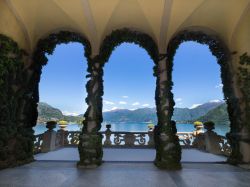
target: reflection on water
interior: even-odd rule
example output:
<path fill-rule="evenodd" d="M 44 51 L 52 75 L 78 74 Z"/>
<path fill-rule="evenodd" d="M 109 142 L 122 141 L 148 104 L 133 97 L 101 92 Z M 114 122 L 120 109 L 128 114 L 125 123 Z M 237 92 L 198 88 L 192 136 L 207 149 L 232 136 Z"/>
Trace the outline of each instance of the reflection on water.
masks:
<path fill-rule="evenodd" d="M 118 131 L 137 132 L 147 132 L 148 130 L 148 124 L 146 123 L 112 123 L 111 128 L 112 131 Z M 193 124 L 177 124 L 177 131 L 180 132 L 191 132 L 195 130 Z M 229 126 L 225 125 L 216 125 L 214 131 L 223 136 L 229 131 Z M 35 134 L 39 134 L 43 133 L 47 130 L 44 124 L 36 124 L 38 125 L 34 127 Z M 80 130 L 80 126 L 77 124 L 69 124 L 66 129 L 69 131 L 78 131 Z M 106 130 L 106 124 L 102 124 L 101 132 Z M 59 129 L 58 125 L 55 130 L 57 130 Z"/>

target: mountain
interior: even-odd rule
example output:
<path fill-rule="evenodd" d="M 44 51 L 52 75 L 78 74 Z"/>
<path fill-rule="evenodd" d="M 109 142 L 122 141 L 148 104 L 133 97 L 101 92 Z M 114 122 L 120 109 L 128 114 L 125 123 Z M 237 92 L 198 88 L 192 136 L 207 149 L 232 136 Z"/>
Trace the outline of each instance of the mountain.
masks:
<path fill-rule="evenodd" d="M 176 121 L 178 123 L 186 123 L 188 121 L 192 121 L 200 117 L 205 115 L 206 114 L 211 110 L 216 108 L 224 103 L 223 101 L 218 101 L 220 102 L 208 102 L 191 109 L 187 108 L 176 108 L 174 109 L 174 113 L 172 119 Z"/>
<path fill-rule="evenodd" d="M 174 114 L 172 118 L 174 120 L 178 123 L 192 123 L 197 120 L 202 121 L 207 121 L 211 120 L 218 124 L 222 124 L 229 123 L 226 105 L 224 102 L 208 102 L 191 109 L 187 108 L 174 108 Z M 128 122 L 135 123 L 147 122 L 151 121 L 156 124 L 157 122 L 156 108 L 141 108 L 134 110 L 122 109 L 118 109 L 106 112 L 103 113 L 103 118 L 105 122 L 115 123 L 120 122 L 124 122 L 124 123 Z M 60 110 L 49 105 L 45 103 L 38 103 L 38 111 L 39 115 L 38 119 L 38 123 L 45 122 L 51 120 L 65 120 L 69 122 L 77 122 L 83 119 L 83 115 L 75 116 L 68 116 L 64 115 Z"/>
<path fill-rule="evenodd" d="M 224 103 L 215 108 L 211 110 L 206 114 L 203 116 L 198 118 L 197 120 L 200 121 L 204 122 L 207 121 L 212 121 L 216 124 L 223 124 L 228 125 L 229 123 L 229 118 L 227 110 L 227 106 L 226 103 Z"/>
<path fill-rule="evenodd" d="M 157 120 L 156 113 L 156 109 L 154 108 L 141 108 L 131 111 L 132 110 L 123 109 L 113 110 L 115 111 L 104 112 L 103 115 L 104 121 L 111 122 L 147 122 L 151 120 L 151 121 L 156 122 Z"/>
<path fill-rule="evenodd" d="M 120 109 L 103 113 L 103 115 L 104 121 L 109 122 L 132 122 L 136 123 L 141 122 L 146 122 L 151 121 L 155 123 L 157 122 L 156 109 L 154 108 L 139 108 L 141 109 L 133 110 L 133 111 L 125 109 Z M 187 108 L 176 108 L 174 109 L 174 113 L 172 119 L 176 121 L 178 123 L 187 123 L 191 122 L 200 117 L 205 115 L 211 110 L 216 108 L 224 103 L 224 102 L 220 101 L 222 102 L 211 102 L 205 103 L 196 107 L 196 108 L 191 109 Z"/>
<path fill-rule="evenodd" d="M 39 103 L 38 104 L 38 120 L 36 121 L 41 122 L 45 122 L 51 120 L 58 120 L 63 118 L 64 116 L 60 110 L 51 106 L 46 103 L 41 102 Z"/>
<path fill-rule="evenodd" d="M 82 119 L 82 115 L 76 116 L 69 116 L 63 115 L 63 113 L 58 109 L 53 107 L 46 103 L 42 102 L 38 103 L 38 116 L 37 123 L 43 123 L 52 120 L 57 120 L 55 121 L 61 120 L 65 120 L 69 122 L 76 122 Z"/>

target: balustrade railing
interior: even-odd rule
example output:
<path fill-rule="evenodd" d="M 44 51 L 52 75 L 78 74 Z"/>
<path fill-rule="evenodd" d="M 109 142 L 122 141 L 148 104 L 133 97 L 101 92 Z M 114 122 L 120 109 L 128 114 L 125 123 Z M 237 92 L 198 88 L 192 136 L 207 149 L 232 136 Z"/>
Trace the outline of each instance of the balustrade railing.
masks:
<path fill-rule="evenodd" d="M 106 132 L 102 132 L 103 138 L 103 143 L 104 147 L 122 147 L 126 148 L 130 147 L 141 148 L 150 148 L 154 147 L 153 132 L 114 132 L 110 131 L 108 132 L 104 131 Z"/>
<path fill-rule="evenodd" d="M 43 140 L 43 134 L 37 134 L 39 135 L 35 135 L 34 148 L 34 154 L 37 154 L 41 152 Z"/>
<path fill-rule="evenodd" d="M 231 152 L 232 152 L 232 150 L 229 143 L 227 138 L 224 136 L 218 136 L 221 138 L 221 142 L 219 143 L 220 147 L 221 153 L 226 156 L 230 156 Z"/>
<path fill-rule="evenodd" d="M 154 131 L 142 132 L 115 132 L 111 131 L 109 126 L 106 131 L 101 132 L 103 138 L 102 143 L 103 141 L 103 147 L 116 148 L 154 148 Z M 71 131 L 59 130 L 56 134 L 55 147 L 78 146 L 79 142 L 80 131 Z M 180 144 L 183 148 L 197 148 L 202 150 L 206 150 L 195 146 L 195 140 L 197 144 L 197 140 L 196 138 L 200 135 L 195 132 L 176 132 L 179 138 Z M 230 156 L 231 150 L 230 145 L 226 137 L 218 135 L 217 140 L 219 145 L 220 153 L 226 156 Z M 34 153 L 40 153 L 42 150 L 43 138 L 43 134 L 35 135 L 34 149 Z M 201 140 L 204 145 L 205 142 L 204 138 Z M 205 133 L 200 133 L 203 138 Z M 219 136 L 219 141 L 218 139 Z"/>

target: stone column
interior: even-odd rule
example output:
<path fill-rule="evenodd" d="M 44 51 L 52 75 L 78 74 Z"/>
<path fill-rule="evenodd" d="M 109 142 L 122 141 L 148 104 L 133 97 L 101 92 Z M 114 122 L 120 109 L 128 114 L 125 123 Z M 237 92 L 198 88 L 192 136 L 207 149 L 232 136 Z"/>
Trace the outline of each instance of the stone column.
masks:
<path fill-rule="evenodd" d="M 232 147 L 232 153 L 228 159 L 229 163 L 234 164 L 250 164 L 250 105 L 250 78 L 249 80 L 250 74 L 250 56 L 246 53 L 245 53 L 238 56 L 238 55 L 233 58 L 232 64 L 238 64 L 236 68 L 231 68 L 232 74 L 234 75 L 232 83 L 231 83 L 234 90 L 235 97 L 229 98 L 228 103 L 229 113 L 231 113 L 230 119 L 231 125 L 230 132 L 226 135 L 230 142 L 230 146 Z"/>
<path fill-rule="evenodd" d="M 41 152 L 44 153 L 55 150 L 56 148 L 56 142 L 57 132 L 53 130 L 56 126 L 56 122 L 52 121 L 48 121 L 50 122 L 47 122 L 46 128 L 48 128 L 48 129 L 43 135 L 43 141 L 42 145 Z"/>
<path fill-rule="evenodd" d="M 99 131 L 101 127 L 102 120 L 102 107 L 103 85 L 103 64 L 101 60 L 99 60 L 99 56 L 95 56 L 95 57 L 91 59 L 88 63 L 88 69 L 89 75 L 87 76 L 89 79 L 86 86 L 88 95 L 86 101 L 88 105 L 88 109 L 84 115 L 85 119 L 83 123 L 84 124 L 80 138 L 79 136 L 80 142 L 78 146 L 80 156 L 80 160 L 78 163 L 78 167 L 85 168 L 94 168 L 98 166 L 102 163 L 103 150 L 102 149 L 102 136 Z"/>
<path fill-rule="evenodd" d="M 155 95 L 157 111 L 158 120 L 158 124 L 155 128 L 155 140 L 156 152 L 155 165 L 160 168 L 167 169 L 181 169 L 180 159 L 181 161 L 181 148 L 179 142 L 178 136 L 176 134 L 176 130 L 175 123 L 170 121 L 173 113 L 173 105 L 174 107 L 173 95 L 171 92 L 172 87 L 171 74 L 172 65 L 163 59 L 158 62 L 156 69 L 156 73 L 157 79 L 156 84 L 156 91 Z"/>

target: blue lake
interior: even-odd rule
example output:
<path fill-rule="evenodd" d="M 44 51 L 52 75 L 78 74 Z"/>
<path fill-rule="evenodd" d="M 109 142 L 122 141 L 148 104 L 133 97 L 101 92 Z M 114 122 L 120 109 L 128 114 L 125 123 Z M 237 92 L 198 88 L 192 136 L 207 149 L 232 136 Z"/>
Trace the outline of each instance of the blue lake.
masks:
<path fill-rule="evenodd" d="M 148 130 L 147 123 L 112 123 L 111 128 L 112 131 L 118 131 L 137 132 L 147 132 Z M 195 130 L 193 124 L 177 124 L 177 131 L 180 132 L 191 132 Z M 221 135 L 225 135 L 229 130 L 230 129 L 229 126 L 225 125 L 217 125 L 214 131 Z M 43 133 L 47 130 L 44 124 L 36 124 L 38 125 L 34 127 L 35 134 L 39 134 Z M 69 124 L 66 129 L 69 131 L 78 131 L 80 130 L 80 126 L 77 124 Z M 106 129 L 106 124 L 103 124 L 101 130 L 101 131 L 105 131 Z M 59 129 L 58 125 L 55 130 L 57 130 Z"/>

